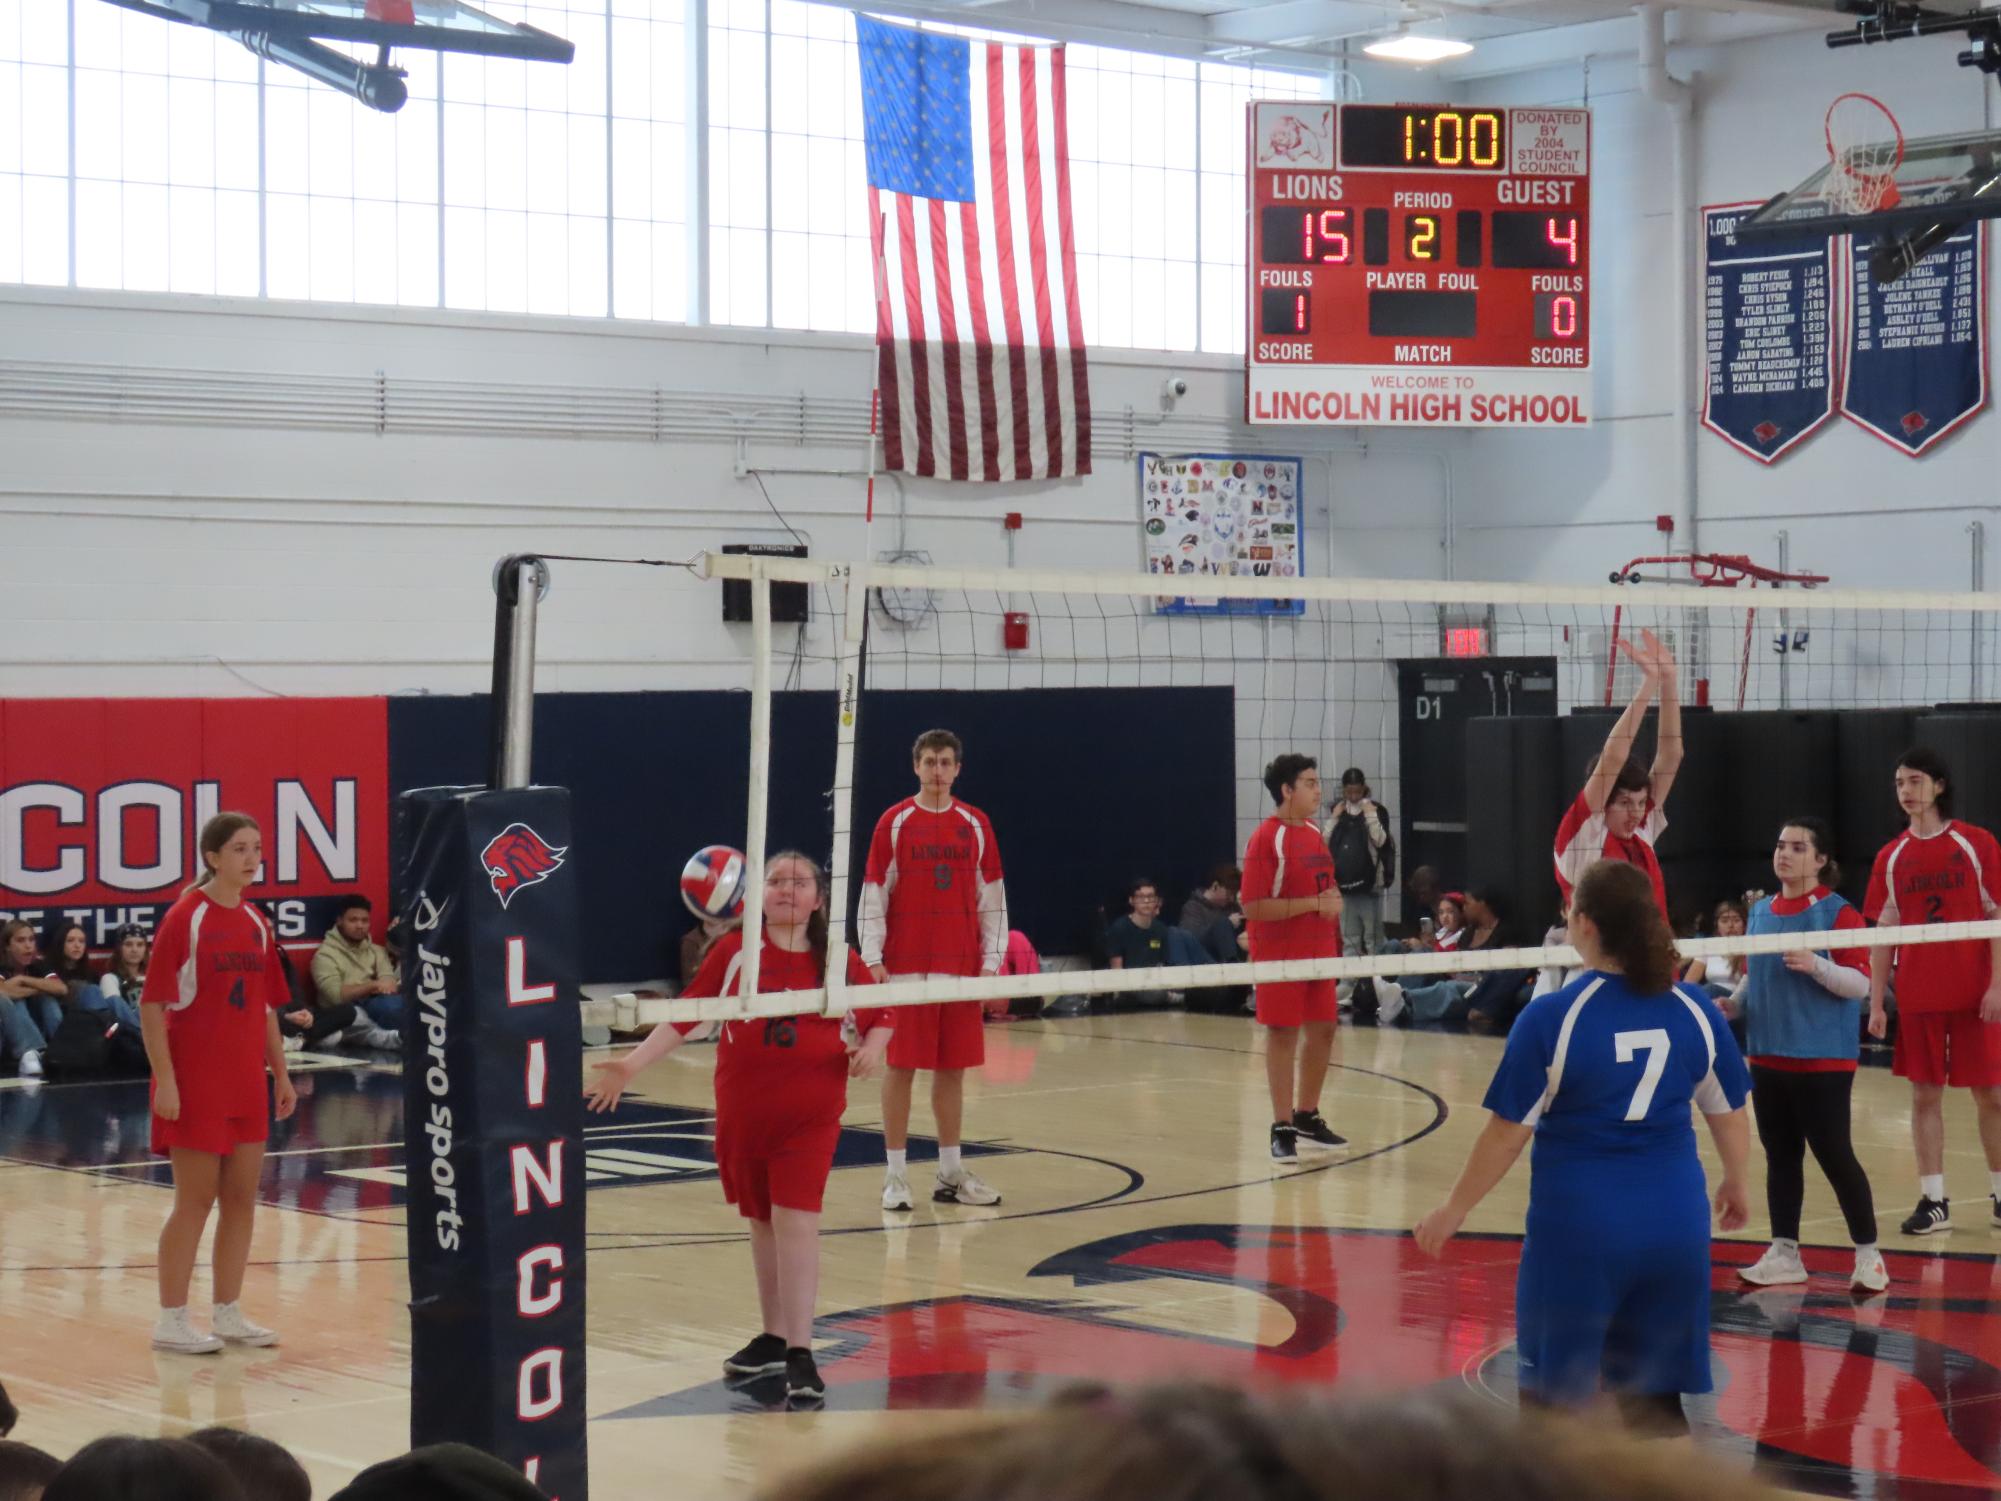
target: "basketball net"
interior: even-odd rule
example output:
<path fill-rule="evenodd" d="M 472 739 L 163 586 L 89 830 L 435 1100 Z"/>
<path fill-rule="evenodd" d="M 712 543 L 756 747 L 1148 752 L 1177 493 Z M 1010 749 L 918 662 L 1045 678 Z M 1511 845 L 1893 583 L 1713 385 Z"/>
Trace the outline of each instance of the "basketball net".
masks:
<path fill-rule="evenodd" d="M 1838 96 L 1829 107 L 1825 120 L 1825 135 L 1831 166 L 1823 192 L 1826 199 L 1839 213 L 1853 215 L 1868 214 L 1897 207 L 1901 199 L 1894 175 L 1904 156 L 1905 140 L 1894 114 L 1882 102 L 1870 95 L 1850 92 Z"/>

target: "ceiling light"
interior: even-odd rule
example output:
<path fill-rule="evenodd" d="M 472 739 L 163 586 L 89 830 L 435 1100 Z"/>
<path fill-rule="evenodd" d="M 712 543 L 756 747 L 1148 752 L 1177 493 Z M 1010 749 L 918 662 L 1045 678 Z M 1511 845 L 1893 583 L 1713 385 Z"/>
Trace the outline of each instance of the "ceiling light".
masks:
<path fill-rule="evenodd" d="M 1362 50 L 1371 57 L 1423 64 L 1465 55 L 1474 49 L 1471 43 L 1454 39 L 1397 33 L 1368 43 Z"/>

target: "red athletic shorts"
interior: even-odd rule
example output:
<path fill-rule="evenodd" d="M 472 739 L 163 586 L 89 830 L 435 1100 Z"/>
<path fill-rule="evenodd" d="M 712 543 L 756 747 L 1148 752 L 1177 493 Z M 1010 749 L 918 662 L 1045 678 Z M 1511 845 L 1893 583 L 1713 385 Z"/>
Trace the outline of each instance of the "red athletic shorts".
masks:
<path fill-rule="evenodd" d="M 717 1106 L 715 1156 L 725 1197 L 747 1220 L 769 1220 L 773 1206 L 819 1213 L 838 1142 L 846 1099 L 847 1063 L 843 1057 L 790 1067 L 737 1067 L 727 1052 L 719 1061 L 716 1082 Z"/>
<path fill-rule="evenodd" d="M 220 1156 L 230 1156 L 240 1145 L 264 1143 L 268 1137 L 269 1125 L 268 1116 L 226 1117 L 187 1114 L 185 1110 L 180 1120 L 166 1121 L 156 1115 L 151 1117 L 151 1150 L 156 1156 L 169 1156 L 173 1150 L 188 1150 Z"/>
<path fill-rule="evenodd" d="M 983 1004 L 974 1001 L 943 1004 L 922 1004 L 899 1007 L 892 1013 L 895 1023 L 885 1059 L 889 1067 L 902 1069 L 947 1070 L 978 1068 L 984 1064 L 984 1035 Z"/>
<path fill-rule="evenodd" d="M 1914 1083 L 1960 1087 L 2001 1087 L 2001 1024 L 1982 1023 L 1977 1011 L 1937 1012 L 1899 1013 L 1893 1060 L 1893 1073 Z"/>
<path fill-rule="evenodd" d="M 717 1143 L 717 1161 L 725 1197 L 746 1220 L 769 1221 L 774 1206 L 805 1212 L 820 1213 L 840 1132 L 839 1120 L 776 1142 L 731 1142 L 719 1124 Z"/>
<path fill-rule="evenodd" d="M 1336 982 L 1330 979 L 1312 981 L 1267 983 L 1255 986 L 1255 1020 L 1268 1027 L 1297 1027 L 1307 1023 L 1336 1021 L 1338 1017 Z"/>

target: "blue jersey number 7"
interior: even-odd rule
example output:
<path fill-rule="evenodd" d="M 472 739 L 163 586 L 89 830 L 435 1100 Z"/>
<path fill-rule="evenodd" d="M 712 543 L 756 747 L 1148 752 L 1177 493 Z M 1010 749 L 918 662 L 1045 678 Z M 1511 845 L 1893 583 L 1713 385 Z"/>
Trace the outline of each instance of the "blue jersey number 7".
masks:
<path fill-rule="evenodd" d="M 1666 1066 L 1671 1049 L 1671 1039 L 1666 1029 L 1648 1029 L 1616 1033 L 1614 1037 L 1617 1062 L 1630 1063 L 1637 1052 L 1644 1052 L 1646 1056 L 1643 1073 L 1624 1118 L 1628 1121 L 1640 1121 L 1646 1119 L 1655 1093 Z"/>

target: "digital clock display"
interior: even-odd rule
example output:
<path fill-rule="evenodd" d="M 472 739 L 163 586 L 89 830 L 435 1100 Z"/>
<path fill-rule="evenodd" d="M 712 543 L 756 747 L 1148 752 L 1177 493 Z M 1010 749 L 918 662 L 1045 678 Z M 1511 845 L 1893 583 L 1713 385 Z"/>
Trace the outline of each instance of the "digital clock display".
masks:
<path fill-rule="evenodd" d="M 1246 417 L 1255 424 L 1563 427 L 1590 422 L 1591 113 L 1585 109 L 1274 101 L 1250 106 Z"/>
<path fill-rule="evenodd" d="M 1463 110 L 1432 106 L 1400 106 L 1345 105 L 1340 113 L 1340 160 L 1344 166 L 1494 172 L 1503 170 L 1506 154 L 1507 116 L 1499 110 Z"/>

